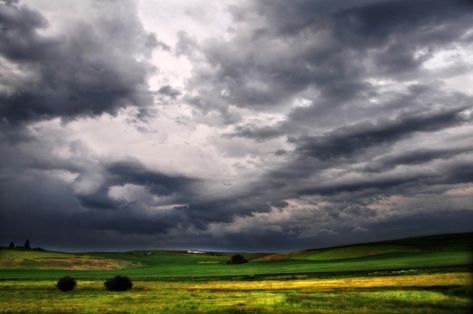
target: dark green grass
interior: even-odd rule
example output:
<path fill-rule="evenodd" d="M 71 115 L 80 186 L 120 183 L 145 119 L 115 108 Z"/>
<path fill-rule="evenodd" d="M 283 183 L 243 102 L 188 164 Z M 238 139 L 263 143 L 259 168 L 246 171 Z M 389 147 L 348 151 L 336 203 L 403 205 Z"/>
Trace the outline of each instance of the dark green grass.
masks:
<path fill-rule="evenodd" d="M 395 253 L 417 253 L 430 252 L 453 251 L 473 251 L 473 233 L 468 233 L 451 234 L 439 235 L 435 235 L 387 241 L 376 242 L 372 243 L 357 244 L 335 247 L 317 249 L 313 249 L 290 253 L 283 257 L 287 259 L 308 260 L 331 260 L 355 258 L 378 255 L 383 255 Z M 271 256 L 264 258 L 269 259 Z"/>

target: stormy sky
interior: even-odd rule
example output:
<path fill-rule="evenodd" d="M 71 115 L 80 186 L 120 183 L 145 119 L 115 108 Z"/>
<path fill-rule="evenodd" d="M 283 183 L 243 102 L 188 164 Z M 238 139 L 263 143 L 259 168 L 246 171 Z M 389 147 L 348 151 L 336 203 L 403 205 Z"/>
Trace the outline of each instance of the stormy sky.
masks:
<path fill-rule="evenodd" d="M 0 241 L 6 246 L 11 240 L 21 243 L 28 238 L 34 246 L 73 250 L 116 250 L 150 248 L 187 248 L 221 250 L 282 251 L 439 233 L 473 231 L 473 0 L 241 0 L 209 1 L 185 0 L 90 0 L 84 1 L 0 0 Z"/>

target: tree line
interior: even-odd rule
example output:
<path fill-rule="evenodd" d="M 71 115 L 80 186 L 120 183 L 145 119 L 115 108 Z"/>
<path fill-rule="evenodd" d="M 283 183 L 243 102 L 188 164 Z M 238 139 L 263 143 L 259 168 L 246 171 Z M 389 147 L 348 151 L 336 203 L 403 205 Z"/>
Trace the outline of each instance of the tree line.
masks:
<path fill-rule="evenodd" d="M 13 249 L 17 248 L 21 249 L 34 250 L 42 250 L 44 249 L 40 247 L 32 248 L 31 249 L 30 241 L 28 240 L 26 240 L 24 245 L 23 246 L 17 245 L 15 245 L 14 241 L 11 241 L 8 247 L 8 248 Z"/>

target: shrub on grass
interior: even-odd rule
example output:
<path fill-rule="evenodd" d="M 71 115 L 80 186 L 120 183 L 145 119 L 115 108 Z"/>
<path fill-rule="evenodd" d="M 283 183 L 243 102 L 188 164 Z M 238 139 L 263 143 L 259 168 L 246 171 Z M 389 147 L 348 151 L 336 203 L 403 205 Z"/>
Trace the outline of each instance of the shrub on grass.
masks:
<path fill-rule="evenodd" d="M 125 291 L 131 289 L 133 285 L 131 280 L 126 276 L 122 276 L 118 275 L 114 277 L 105 281 L 104 284 L 107 290 L 114 291 Z"/>
<path fill-rule="evenodd" d="M 64 291 L 64 292 L 73 290 L 76 286 L 76 281 L 74 278 L 67 276 L 60 278 L 57 283 L 57 285 L 56 285 L 59 290 Z"/>
<path fill-rule="evenodd" d="M 242 256 L 243 255 L 237 254 L 232 256 L 231 257 L 229 261 L 227 261 L 227 264 L 241 264 L 249 262 Z"/>

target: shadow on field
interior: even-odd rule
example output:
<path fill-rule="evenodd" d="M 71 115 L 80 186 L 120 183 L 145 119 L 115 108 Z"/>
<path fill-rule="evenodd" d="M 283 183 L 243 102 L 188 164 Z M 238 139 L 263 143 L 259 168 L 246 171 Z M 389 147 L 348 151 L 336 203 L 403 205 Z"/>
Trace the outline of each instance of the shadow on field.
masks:
<path fill-rule="evenodd" d="M 364 287 L 349 289 L 351 288 L 347 288 L 339 289 L 345 292 L 385 292 L 389 291 L 393 292 L 397 291 L 401 292 L 412 291 L 421 291 L 438 292 L 443 294 L 446 296 L 451 296 L 468 298 L 471 297 L 473 286 L 453 285 L 445 285 L 443 286 L 406 286 L 398 287 L 394 286 L 378 287 Z M 338 292 L 336 288 L 332 291 Z"/>

